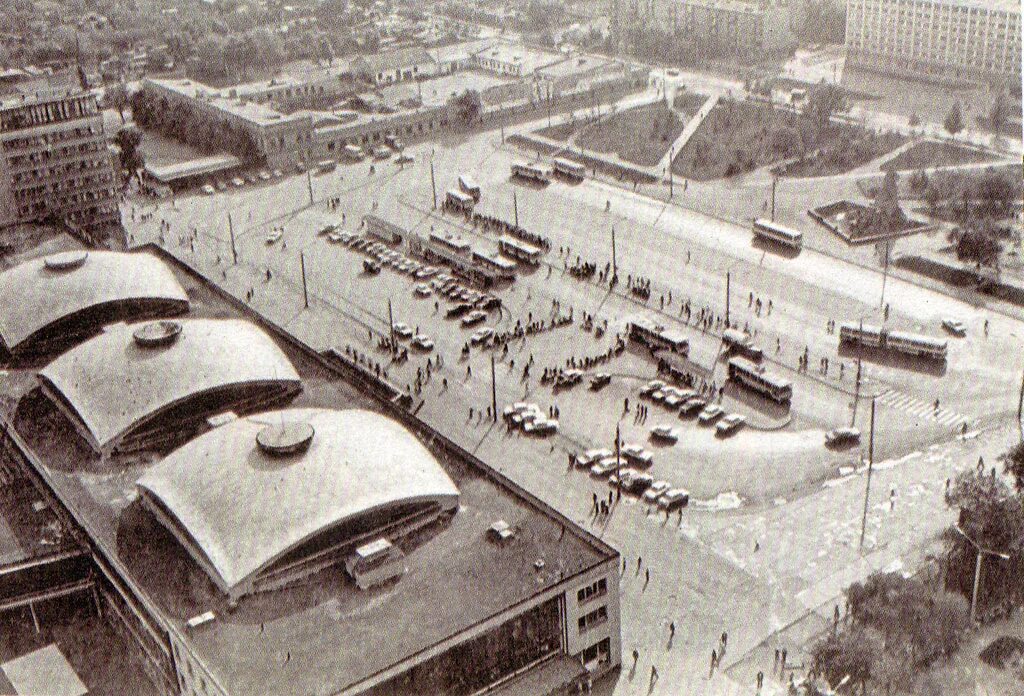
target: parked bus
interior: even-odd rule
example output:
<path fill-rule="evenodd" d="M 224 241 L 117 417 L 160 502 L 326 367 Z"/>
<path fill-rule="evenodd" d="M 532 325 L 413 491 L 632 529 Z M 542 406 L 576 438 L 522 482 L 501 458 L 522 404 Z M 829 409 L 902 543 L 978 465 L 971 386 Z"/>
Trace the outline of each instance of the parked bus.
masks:
<path fill-rule="evenodd" d="M 501 279 L 510 280 L 515 278 L 516 264 L 501 258 L 500 256 L 490 256 L 478 251 L 472 251 L 472 258 L 475 264 L 489 271 Z"/>
<path fill-rule="evenodd" d="M 464 256 L 469 256 L 472 250 L 471 244 L 460 237 L 455 235 L 449 234 L 442 235 L 437 233 L 430 233 L 429 237 L 429 241 L 449 251 Z"/>
<path fill-rule="evenodd" d="M 363 150 L 359 146 L 352 144 L 347 144 L 343 150 L 343 154 L 348 158 L 355 161 L 361 161 L 364 156 Z"/>
<path fill-rule="evenodd" d="M 728 378 L 780 403 L 784 403 L 790 401 L 792 394 L 792 386 L 790 382 L 766 372 L 765 368 L 745 358 L 731 358 L 728 364 Z"/>
<path fill-rule="evenodd" d="M 883 345 L 883 328 L 871 325 L 852 323 L 843 323 L 840 327 L 840 342 L 857 344 L 880 349 Z"/>
<path fill-rule="evenodd" d="M 769 240 L 788 247 L 798 250 L 802 248 L 802 232 L 793 229 L 762 218 L 753 220 L 753 234 L 757 237 Z"/>
<path fill-rule="evenodd" d="M 582 181 L 585 177 L 586 173 L 586 169 L 585 165 L 563 158 L 556 158 L 554 161 L 554 169 L 555 173 L 574 180 Z"/>
<path fill-rule="evenodd" d="M 403 229 L 373 214 L 368 214 L 363 216 L 363 220 L 367 230 L 367 234 L 385 243 L 392 245 L 401 243 L 406 233 Z"/>
<path fill-rule="evenodd" d="M 751 336 L 747 333 L 738 329 L 729 328 L 724 331 L 722 336 L 722 340 L 728 352 L 742 356 L 754 361 L 759 361 L 764 357 L 761 349 L 753 344 Z"/>
<path fill-rule="evenodd" d="M 466 213 L 471 212 L 475 203 L 474 197 L 468 194 L 458 190 L 453 189 L 446 192 L 446 196 L 445 205 L 450 208 L 459 212 Z"/>
<path fill-rule="evenodd" d="M 653 350 L 665 349 L 684 356 L 688 354 L 688 340 L 681 332 L 663 329 L 665 328 L 643 319 L 637 319 L 628 323 L 627 332 L 630 339 L 638 342 Z"/>
<path fill-rule="evenodd" d="M 948 344 L 946 340 L 900 331 L 890 331 L 884 328 L 880 327 L 850 323 L 843 323 L 840 328 L 840 338 L 841 342 L 863 345 L 874 348 L 886 349 L 910 355 L 924 357 L 937 360 L 946 360 Z"/>
<path fill-rule="evenodd" d="M 458 182 L 459 188 L 462 192 L 471 196 L 475 202 L 479 202 L 481 198 L 481 190 L 479 186 L 472 177 L 463 174 L 458 177 Z"/>
<path fill-rule="evenodd" d="M 511 165 L 511 174 L 515 176 L 545 184 L 550 182 L 552 170 L 544 165 L 518 162 Z"/>
<path fill-rule="evenodd" d="M 514 238 L 506 236 L 499 239 L 498 243 L 500 252 L 520 262 L 532 265 L 539 265 L 541 259 L 543 255 L 543 251 L 531 245 Z"/>
<path fill-rule="evenodd" d="M 329 159 L 319 161 L 318 166 L 318 172 L 322 174 L 331 172 L 335 170 L 336 166 L 336 161 Z"/>
<path fill-rule="evenodd" d="M 404 560 L 404 553 L 385 538 L 380 538 L 357 548 L 353 554 L 346 559 L 345 566 L 346 570 L 362 591 L 385 583 L 403 575 L 405 571 Z"/>

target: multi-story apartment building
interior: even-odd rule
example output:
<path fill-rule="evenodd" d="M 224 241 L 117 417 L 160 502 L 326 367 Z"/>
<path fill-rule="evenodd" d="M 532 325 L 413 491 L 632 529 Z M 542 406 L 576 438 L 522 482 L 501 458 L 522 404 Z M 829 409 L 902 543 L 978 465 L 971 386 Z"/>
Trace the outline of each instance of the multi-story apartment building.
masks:
<path fill-rule="evenodd" d="M 755 57 L 787 46 L 791 41 L 787 6 L 780 1 L 720 0 L 613 0 L 612 32 L 619 46 L 625 48 L 631 33 L 638 29 L 659 31 L 688 42 L 701 41 L 714 54 Z"/>
<path fill-rule="evenodd" d="M 929 78 L 997 81 L 1021 79 L 1021 6 L 1019 0 L 848 0 L 846 38 L 849 63 L 893 74 Z"/>
<path fill-rule="evenodd" d="M 115 176 L 104 130 L 102 116 L 94 93 L 75 89 L 14 94 L 0 100 L 0 226 L 43 219 L 54 216 L 72 228 L 89 235 L 118 222 Z"/>

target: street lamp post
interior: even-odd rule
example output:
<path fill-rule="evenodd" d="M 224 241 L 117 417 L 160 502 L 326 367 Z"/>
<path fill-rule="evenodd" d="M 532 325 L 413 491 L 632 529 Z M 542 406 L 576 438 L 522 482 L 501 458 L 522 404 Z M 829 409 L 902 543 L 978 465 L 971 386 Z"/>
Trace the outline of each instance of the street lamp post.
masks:
<path fill-rule="evenodd" d="M 959 533 L 974 547 L 977 552 L 975 571 L 972 594 L 970 616 L 972 624 L 976 622 L 977 610 L 977 604 L 983 556 L 988 555 L 994 556 L 1008 561 L 1011 555 L 1004 553 L 995 551 L 988 549 L 982 547 L 969 536 L 959 525 L 955 525 L 955 530 Z"/>

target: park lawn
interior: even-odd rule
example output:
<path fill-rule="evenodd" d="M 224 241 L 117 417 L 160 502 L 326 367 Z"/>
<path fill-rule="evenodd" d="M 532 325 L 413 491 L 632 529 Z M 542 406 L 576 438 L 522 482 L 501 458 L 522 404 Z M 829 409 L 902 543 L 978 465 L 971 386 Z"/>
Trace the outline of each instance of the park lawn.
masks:
<path fill-rule="evenodd" d="M 881 165 L 882 171 L 897 170 L 909 170 L 985 162 L 993 160 L 993 156 L 977 149 L 962 146 L 952 143 L 929 141 L 917 143 L 895 157 Z"/>
<path fill-rule="evenodd" d="M 833 123 L 830 128 L 836 132 L 814 155 L 789 164 L 785 170 L 785 176 L 795 178 L 821 176 L 832 176 L 848 172 L 897 149 L 907 143 L 907 138 L 899 133 L 891 132 L 876 133 L 870 130 L 855 126 L 838 125 Z"/>
<path fill-rule="evenodd" d="M 536 134 L 546 138 L 560 142 L 566 142 L 582 125 L 581 121 L 572 120 L 564 123 L 540 129 L 535 132 Z"/>

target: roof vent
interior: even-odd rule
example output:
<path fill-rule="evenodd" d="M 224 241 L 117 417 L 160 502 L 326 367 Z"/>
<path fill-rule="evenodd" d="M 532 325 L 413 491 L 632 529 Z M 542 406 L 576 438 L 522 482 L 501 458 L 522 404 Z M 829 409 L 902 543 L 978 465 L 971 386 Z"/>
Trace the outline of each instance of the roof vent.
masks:
<path fill-rule="evenodd" d="M 309 423 L 301 422 L 270 424 L 261 429 L 256 437 L 257 444 L 262 451 L 273 456 L 285 456 L 304 452 L 308 449 L 316 431 Z"/>
<path fill-rule="evenodd" d="M 47 269 L 55 271 L 69 271 L 80 267 L 84 264 L 88 257 L 88 252 L 83 250 L 77 250 L 58 253 L 50 255 L 44 258 L 44 264 Z"/>
<path fill-rule="evenodd" d="M 506 521 L 499 519 L 490 526 L 487 533 L 488 539 L 499 544 L 507 541 L 515 536 L 515 532 Z"/>
<path fill-rule="evenodd" d="M 137 345 L 144 348 L 149 348 L 165 346 L 174 342 L 181 332 L 182 328 L 180 323 L 172 321 L 156 321 L 144 325 L 133 332 L 133 337 Z"/>
<path fill-rule="evenodd" d="M 215 618 L 215 613 L 212 611 L 208 611 L 193 617 L 187 620 L 186 625 L 189 629 L 194 629 L 213 621 Z"/>

